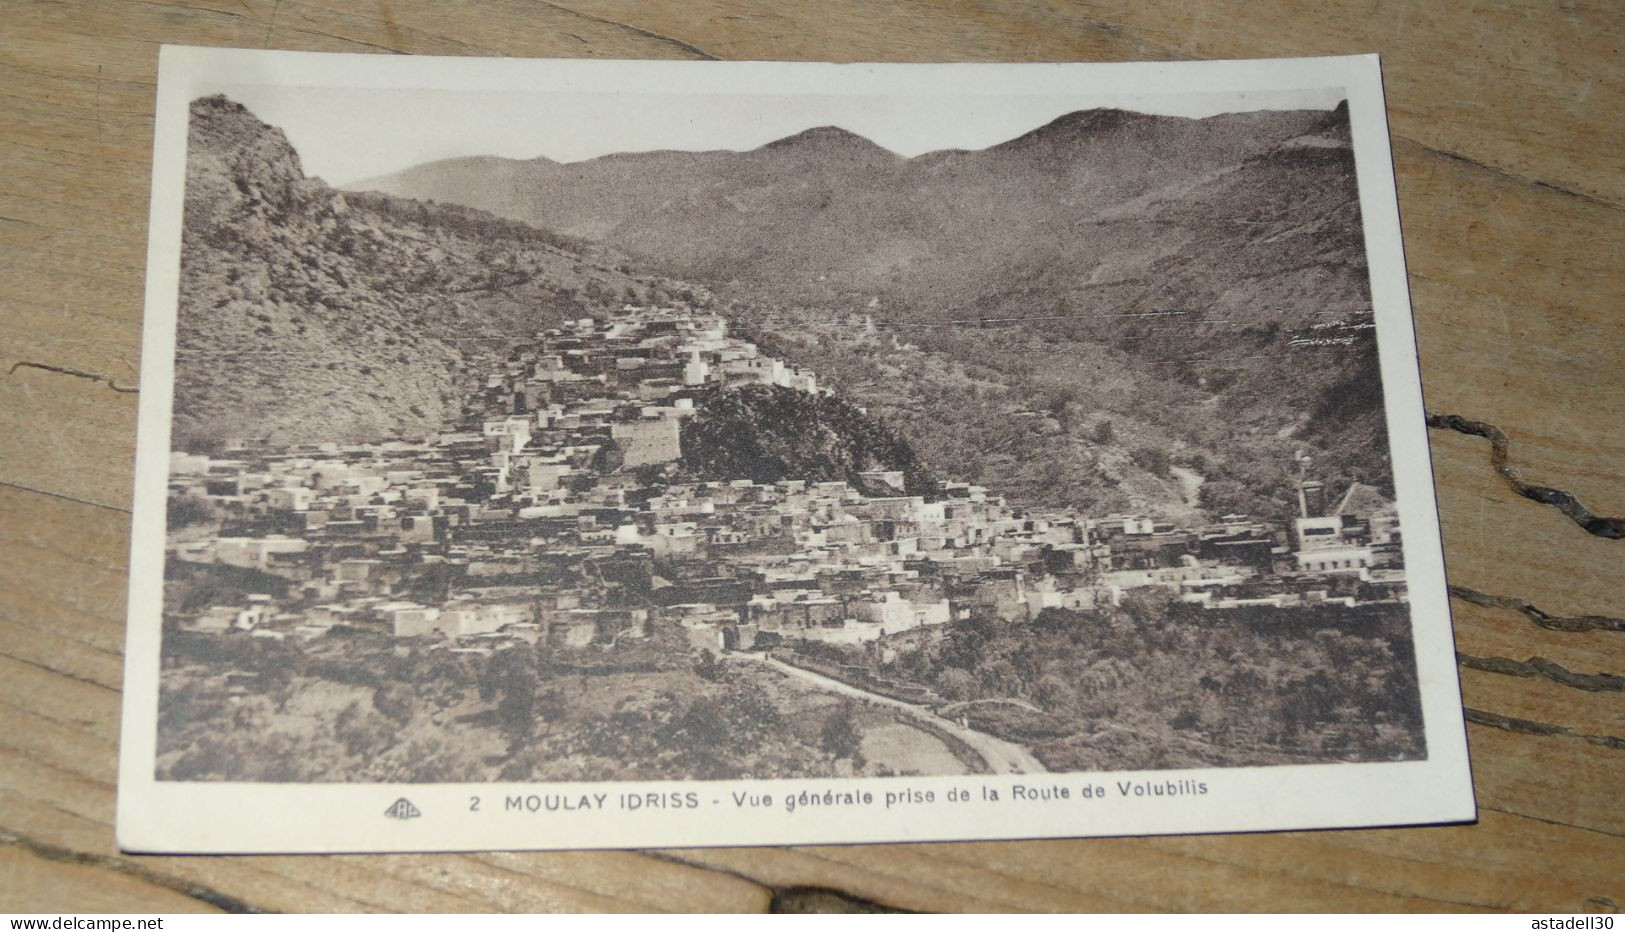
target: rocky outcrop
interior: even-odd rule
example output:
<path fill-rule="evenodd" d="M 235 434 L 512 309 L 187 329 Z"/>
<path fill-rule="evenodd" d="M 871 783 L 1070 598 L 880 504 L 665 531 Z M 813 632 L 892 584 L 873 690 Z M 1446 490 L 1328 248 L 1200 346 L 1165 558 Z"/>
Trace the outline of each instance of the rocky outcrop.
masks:
<path fill-rule="evenodd" d="M 720 480 L 748 478 L 765 484 L 793 478 L 811 481 L 844 481 L 861 488 L 860 472 L 875 469 L 903 471 L 907 493 L 934 498 L 941 494 L 941 484 L 904 439 L 879 421 L 839 398 L 811 394 L 779 386 L 752 385 L 728 389 L 712 389 L 698 396 L 695 416 L 682 426 L 682 467 L 699 479 Z"/>
<path fill-rule="evenodd" d="M 331 441 L 357 442 L 419 436 L 437 431 L 460 407 L 459 377 L 521 335 L 565 317 L 685 290 L 680 284 L 632 273 L 621 256 L 465 207 L 427 204 L 380 195 L 341 193 L 303 174 L 298 154 L 279 130 L 265 124 L 240 105 L 219 96 L 197 100 L 191 107 L 178 317 L 174 444 L 179 449 L 211 449 L 230 438 L 260 438 L 279 443 Z"/>

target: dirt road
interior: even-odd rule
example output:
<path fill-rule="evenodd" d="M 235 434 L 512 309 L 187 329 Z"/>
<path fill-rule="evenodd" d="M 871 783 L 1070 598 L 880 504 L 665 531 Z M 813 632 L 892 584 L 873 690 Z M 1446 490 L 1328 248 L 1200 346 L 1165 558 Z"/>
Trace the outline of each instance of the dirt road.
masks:
<path fill-rule="evenodd" d="M 900 710 L 953 735 L 980 754 L 994 773 L 1013 773 L 1028 774 L 1045 772 L 1043 765 L 1025 748 L 964 726 L 940 716 L 921 706 L 870 692 L 835 679 L 785 663 L 769 656 L 744 653 L 731 653 L 730 658 L 748 658 L 768 665 L 784 673 L 829 691 Z"/>

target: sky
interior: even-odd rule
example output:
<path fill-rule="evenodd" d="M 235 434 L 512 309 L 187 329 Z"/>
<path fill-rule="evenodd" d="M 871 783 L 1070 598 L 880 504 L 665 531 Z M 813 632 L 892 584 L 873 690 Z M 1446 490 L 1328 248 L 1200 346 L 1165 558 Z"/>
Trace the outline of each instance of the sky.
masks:
<path fill-rule="evenodd" d="M 1006 141 L 1072 111 L 1109 106 L 1160 114 L 1194 117 L 1256 109 L 1330 109 L 1346 96 L 1343 88 L 1237 93 L 984 95 L 771 95 L 756 93 L 570 93 L 274 86 L 261 84 L 222 84 L 218 89 L 266 122 L 283 130 L 300 155 L 305 172 L 338 187 L 434 160 L 466 155 L 493 155 L 524 160 L 541 156 L 566 163 L 613 153 L 656 150 L 747 150 L 815 126 L 836 125 L 907 157 L 946 148 L 980 149 Z"/>

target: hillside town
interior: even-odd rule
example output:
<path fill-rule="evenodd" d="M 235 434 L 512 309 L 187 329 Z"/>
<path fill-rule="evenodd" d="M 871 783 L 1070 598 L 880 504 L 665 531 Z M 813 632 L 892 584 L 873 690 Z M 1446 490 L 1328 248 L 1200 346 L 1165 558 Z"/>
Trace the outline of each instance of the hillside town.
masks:
<path fill-rule="evenodd" d="M 1406 595 L 1396 512 L 1374 489 L 1356 482 L 1335 498 L 1307 472 L 1299 482 L 1299 515 L 1288 528 L 1238 514 L 1189 528 L 1143 514 L 1095 516 L 1017 510 L 985 487 L 947 482 L 939 495 L 911 494 L 902 471 L 870 468 L 841 481 L 696 481 L 682 470 L 684 431 L 704 393 L 758 384 L 811 395 L 829 392 L 816 377 L 731 334 L 722 317 L 692 309 L 626 306 L 619 312 L 550 328 L 474 382 L 454 423 L 433 439 L 368 444 L 279 446 L 235 440 L 213 455 L 174 452 L 171 466 L 170 573 L 195 568 L 232 582 L 211 588 L 205 604 L 169 605 L 169 624 L 188 631 L 301 642 L 356 628 L 457 652 L 490 653 L 521 642 L 610 650 L 661 625 L 679 627 L 693 646 L 717 652 L 763 649 L 795 639 L 853 646 L 979 614 L 1019 623 L 1049 608 L 1084 610 L 1118 603 L 1133 590 L 1151 587 L 1212 612 L 1246 608 L 1404 602 Z"/>

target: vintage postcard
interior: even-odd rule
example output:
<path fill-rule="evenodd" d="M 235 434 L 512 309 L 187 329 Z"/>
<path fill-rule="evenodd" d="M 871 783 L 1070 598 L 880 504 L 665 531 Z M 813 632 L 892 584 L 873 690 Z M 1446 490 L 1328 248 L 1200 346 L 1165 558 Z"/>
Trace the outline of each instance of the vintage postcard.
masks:
<path fill-rule="evenodd" d="M 1142 64 L 860 65 L 489 60 L 164 48 L 158 94 L 118 828 L 125 849 L 168 852 L 292 852 L 717 845 L 1023 838 L 1437 823 L 1475 818 L 1379 70 L 1376 57 Z"/>

